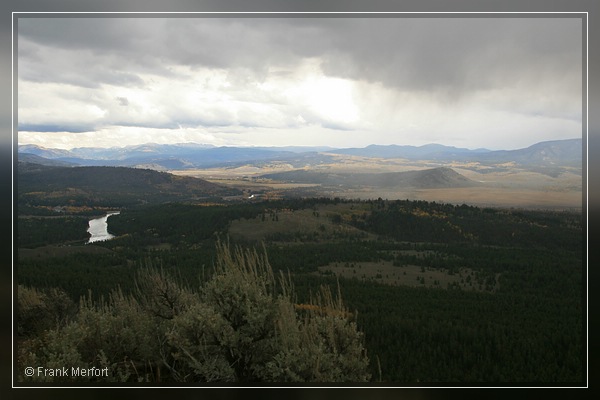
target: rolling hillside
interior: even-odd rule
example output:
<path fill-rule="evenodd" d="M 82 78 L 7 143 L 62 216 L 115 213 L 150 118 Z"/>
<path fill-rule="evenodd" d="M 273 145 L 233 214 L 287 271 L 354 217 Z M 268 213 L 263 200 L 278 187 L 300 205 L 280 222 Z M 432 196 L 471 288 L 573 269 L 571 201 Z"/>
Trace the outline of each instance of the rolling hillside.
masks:
<path fill-rule="evenodd" d="M 261 177 L 275 180 L 298 183 L 319 184 L 326 186 L 369 187 L 404 187 L 430 189 L 439 188 L 451 188 L 475 186 L 477 183 L 456 172 L 450 168 L 441 167 L 426 170 L 386 173 L 339 173 L 317 172 L 303 170 L 299 170 L 263 175 Z"/>
<path fill-rule="evenodd" d="M 240 194 L 238 190 L 225 187 L 196 178 L 176 176 L 171 174 L 145 169 L 137 169 L 121 167 L 52 167 L 23 162 L 18 165 L 17 187 L 20 203 L 55 205 L 72 204 L 94 206 L 106 205 L 117 206 L 132 204 L 155 203 L 169 201 L 180 201 L 214 197 L 219 197 Z"/>

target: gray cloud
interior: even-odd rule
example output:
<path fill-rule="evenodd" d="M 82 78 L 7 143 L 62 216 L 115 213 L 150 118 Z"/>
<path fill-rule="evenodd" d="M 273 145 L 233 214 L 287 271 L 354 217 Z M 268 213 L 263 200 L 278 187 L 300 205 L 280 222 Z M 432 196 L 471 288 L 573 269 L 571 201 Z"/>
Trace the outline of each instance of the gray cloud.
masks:
<path fill-rule="evenodd" d="M 60 125 L 48 124 L 23 124 L 19 123 L 19 130 L 23 131 L 34 132 L 56 133 L 61 132 L 79 133 L 92 131 L 97 128 L 95 125 L 77 124 L 64 124 Z"/>
<path fill-rule="evenodd" d="M 466 115 L 474 116 L 473 101 L 479 101 L 487 108 L 516 115 L 529 115 L 535 118 L 555 118 L 576 121 L 581 119 L 582 54 L 581 43 L 581 20 L 573 18 L 413 18 L 405 15 L 379 18 L 173 18 L 19 18 L 19 79 L 24 82 L 64 84 L 87 89 L 99 89 L 106 85 L 125 88 L 139 88 L 151 93 L 153 76 L 181 81 L 190 80 L 208 69 L 224 70 L 232 87 L 218 89 L 239 103 L 254 102 L 273 112 L 268 117 L 258 116 L 251 107 L 240 106 L 237 112 L 221 108 L 217 101 L 203 100 L 196 110 L 182 107 L 178 100 L 151 97 L 156 104 L 144 105 L 121 92 L 104 95 L 97 105 L 104 114 L 93 123 L 148 127 L 176 127 L 181 125 L 297 128 L 299 114 L 306 123 L 334 129 L 352 130 L 354 125 L 329 120 L 297 105 L 287 104 L 284 97 L 252 90 L 252 85 L 276 77 L 286 77 L 307 58 L 320 60 L 323 72 L 329 76 L 378 85 L 399 95 L 388 98 L 405 101 L 412 111 L 435 103 L 437 107 L 455 107 L 458 115 L 462 105 L 471 109 Z M 97 100 L 82 92 L 80 102 Z M 30 115 L 39 115 L 32 102 Z M 45 122 L 35 119 L 35 126 L 43 127 Z M 424 109 L 420 112 L 424 118 L 428 111 Z"/>
<path fill-rule="evenodd" d="M 521 81 L 535 82 L 536 78 L 555 79 L 559 76 L 568 79 L 567 84 L 580 84 L 581 68 L 581 29 L 576 21 L 561 19 L 453 19 L 423 19 L 401 18 L 397 19 L 384 19 L 378 23 L 367 20 L 360 20 L 348 36 L 339 37 L 335 44 L 335 51 L 328 54 L 325 66 L 328 73 L 356 79 L 374 80 L 405 90 L 438 90 L 456 93 L 499 86 L 512 86 Z"/>
<path fill-rule="evenodd" d="M 116 97 L 116 99 L 118 102 L 120 106 L 128 106 L 129 104 L 129 100 L 125 97 Z"/>
<path fill-rule="evenodd" d="M 408 90 L 469 90 L 499 85 L 511 85 L 520 80 L 556 79 L 557 74 L 574 85 L 581 72 L 581 26 L 579 20 L 560 18 L 389 18 L 301 18 L 290 19 L 274 18 L 201 18 L 145 19 L 118 18 L 66 19 L 24 19 L 19 22 L 20 37 L 55 50 L 77 52 L 79 58 L 67 60 L 83 66 L 86 59 L 104 60 L 115 74 L 97 73 L 99 81 L 135 82 L 134 74 L 126 73 L 129 67 L 138 71 L 151 70 L 158 73 L 167 73 L 166 64 L 179 64 L 220 68 L 244 68 L 259 77 L 264 76 L 268 67 L 274 63 L 291 64 L 305 57 L 322 57 L 325 72 L 333 76 L 374 81 Z M 49 63 L 65 70 L 66 65 L 55 59 Z M 109 61 L 117 55 L 123 70 Z M 32 51 L 28 50 L 21 55 L 34 61 Z"/>

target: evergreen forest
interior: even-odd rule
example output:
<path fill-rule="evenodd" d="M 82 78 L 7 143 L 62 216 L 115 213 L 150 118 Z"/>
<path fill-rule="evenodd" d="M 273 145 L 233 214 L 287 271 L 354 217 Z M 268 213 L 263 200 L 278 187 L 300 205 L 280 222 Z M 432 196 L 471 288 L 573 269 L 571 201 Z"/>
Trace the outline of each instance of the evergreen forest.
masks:
<path fill-rule="evenodd" d="M 58 211 L 22 200 L 16 220 L 15 287 L 16 302 L 15 335 L 15 375 L 18 382 L 136 382 L 204 384 L 210 382 L 260 384 L 279 382 L 345 382 L 360 385 L 441 386 L 577 386 L 585 382 L 586 354 L 584 335 L 586 260 L 584 219 L 581 212 L 549 210 L 500 209 L 407 200 L 346 200 L 338 198 L 290 198 L 277 200 L 208 201 L 129 203 L 107 219 L 111 240 L 86 245 L 88 220 L 104 213 L 113 203 Z M 24 376 L 25 365 L 44 365 L 57 368 L 66 364 L 83 368 L 106 368 L 109 376 L 91 377 Z"/>

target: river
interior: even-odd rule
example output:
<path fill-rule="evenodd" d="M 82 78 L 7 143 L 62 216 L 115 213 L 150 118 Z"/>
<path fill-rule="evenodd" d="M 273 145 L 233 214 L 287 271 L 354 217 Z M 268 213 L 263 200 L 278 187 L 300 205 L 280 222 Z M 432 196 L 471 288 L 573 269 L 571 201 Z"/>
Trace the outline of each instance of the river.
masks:
<path fill-rule="evenodd" d="M 109 216 L 114 215 L 118 215 L 120 212 L 111 212 L 104 216 L 99 218 L 93 219 L 89 221 L 89 226 L 87 231 L 91 236 L 87 243 L 91 243 L 99 241 L 103 241 L 108 240 L 114 238 L 114 236 L 108 232 L 108 227 L 107 220 Z"/>

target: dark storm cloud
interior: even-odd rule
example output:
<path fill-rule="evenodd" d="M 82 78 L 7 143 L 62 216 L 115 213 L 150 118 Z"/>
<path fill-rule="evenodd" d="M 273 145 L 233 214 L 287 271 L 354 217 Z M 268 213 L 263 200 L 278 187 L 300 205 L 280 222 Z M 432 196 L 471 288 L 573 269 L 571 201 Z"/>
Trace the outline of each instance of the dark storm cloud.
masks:
<path fill-rule="evenodd" d="M 42 18 L 30 18 L 26 16 L 19 18 L 18 23 L 19 36 L 53 48 L 65 48 L 77 50 L 93 49 L 100 52 L 130 51 L 137 42 L 142 42 L 148 38 L 146 30 L 142 29 L 145 25 L 142 19 L 105 18 L 101 16 L 93 17 L 78 17 L 76 13 L 72 18 L 53 18 L 49 16 Z"/>
<path fill-rule="evenodd" d="M 138 72 L 132 69 L 130 65 L 121 61 L 113 54 L 104 54 L 96 52 L 93 47 L 76 50 L 65 47 L 44 47 L 27 39 L 20 39 L 18 45 L 19 61 L 18 70 L 20 79 L 39 83 L 47 82 L 62 83 L 89 88 L 95 88 L 104 83 L 127 86 L 144 85 L 144 80 L 139 77 Z"/>
<path fill-rule="evenodd" d="M 128 69 L 168 74 L 168 64 L 222 68 L 242 67 L 256 79 L 264 77 L 270 64 L 291 65 L 306 57 L 322 58 L 324 71 L 331 76 L 370 81 L 407 90 L 438 90 L 456 92 L 489 88 L 498 85 L 512 85 L 524 80 L 531 84 L 543 84 L 543 79 L 559 77 L 569 84 L 576 84 L 581 72 L 581 23 L 578 19 L 552 18 L 413 18 L 403 16 L 382 18 L 211 18 L 134 19 L 128 18 L 42 19 L 27 19 L 19 21 L 19 33 L 22 38 L 56 49 L 76 51 L 82 59 L 68 61 L 83 63 L 87 60 L 103 60 L 114 74 L 91 70 L 97 80 L 141 84 Z M 117 55 L 122 65 L 110 63 Z M 23 56 L 32 58 L 32 51 L 28 51 Z M 55 61 L 57 68 L 67 66 Z"/>
<path fill-rule="evenodd" d="M 512 19 L 502 18 L 464 19 L 446 18 L 440 19 L 387 18 L 379 20 L 346 20 L 330 40 L 330 50 L 323 49 L 324 59 L 324 71 L 330 75 L 381 83 L 386 86 L 401 90 L 429 92 L 434 95 L 440 93 L 458 97 L 472 91 L 511 87 L 544 90 L 545 85 L 559 85 L 561 90 L 580 98 L 582 57 L 580 21 L 561 19 Z"/>

